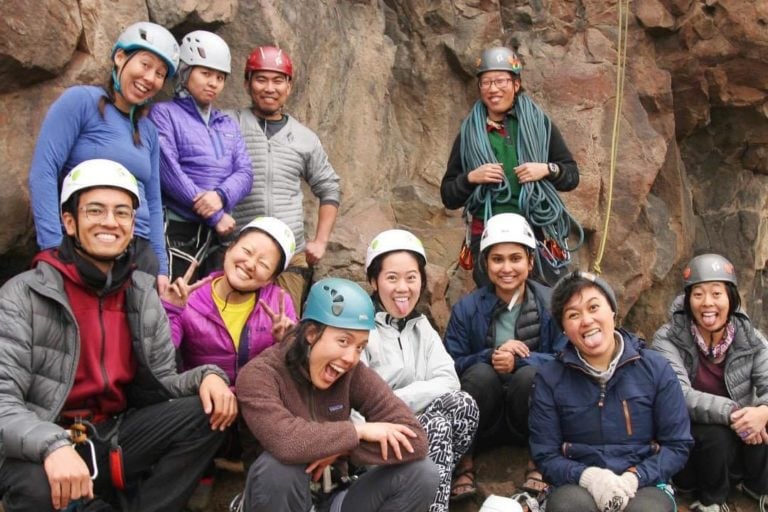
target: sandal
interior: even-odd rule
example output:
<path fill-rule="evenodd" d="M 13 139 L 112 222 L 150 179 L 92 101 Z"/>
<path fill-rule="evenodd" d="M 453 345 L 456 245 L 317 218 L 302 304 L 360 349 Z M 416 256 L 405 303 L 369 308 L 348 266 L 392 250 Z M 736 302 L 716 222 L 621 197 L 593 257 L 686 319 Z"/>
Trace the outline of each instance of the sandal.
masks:
<path fill-rule="evenodd" d="M 550 487 L 548 483 L 544 481 L 540 472 L 536 468 L 527 470 L 525 477 L 525 481 L 520 488 L 521 490 L 531 494 L 537 498 L 537 499 L 542 497 L 546 494 Z"/>
<path fill-rule="evenodd" d="M 458 502 L 474 496 L 477 494 L 477 489 L 475 484 L 476 476 L 474 469 L 469 468 L 454 474 L 451 490 L 450 499 L 451 502 Z M 464 482 L 458 482 L 456 481 L 463 477 L 467 480 Z"/>

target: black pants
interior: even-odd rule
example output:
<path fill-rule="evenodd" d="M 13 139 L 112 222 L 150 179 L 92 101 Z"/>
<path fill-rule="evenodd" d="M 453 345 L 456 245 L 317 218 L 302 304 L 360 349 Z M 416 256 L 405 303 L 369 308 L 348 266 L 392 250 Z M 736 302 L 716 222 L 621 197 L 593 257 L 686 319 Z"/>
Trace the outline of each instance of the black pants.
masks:
<path fill-rule="evenodd" d="M 167 220 L 165 228 L 166 247 L 169 261 L 169 275 L 171 282 L 185 274 L 194 259 L 200 264 L 189 280 L 190 284 L 216 270 L 220 269 L 223 264 L 223 250 L 221 242 L 213 230 L 206 225 L 190 222 Z"/>
<path fill-rule="evenodd" d="M 128 410 L 119 426 L 118 440 L 123 452 L 124 468 L 127 487 L 126 492 L 117 492 L 112 485 L 108 460 L 109 447 L 95 441 L 98 462 L 99 474 L 94 486 L 96 495 L 109 502 L 117 509 L 126 512 L 173 512 L 183 510 L 200 477 L 222 441 L 222 432 L 210 430 L 207 415 L 203 412 L 199 397 L 193 396 L 164 402 L 141 408 Z M 0 491 L 3 495 L 3 505 L 6 512 L 52 512 L 51 490 L 42 464 L 16 459 L 6 459 L 0 470 Z M 111 430 L 111 421 L 99 426 L 99 432 Z"/>
<path fill-rule="evenodd" d="M 674 482 L 682 488 L 692 488 L 696 490 L 698 499 L 705 505 L 726 503 L 731 485 L 740 481 L 751 490 L 759 494 L 768 494 L 768 445 L 750 445 L 743 443 L 737 434 L 728 426 L 713 424 L 700 424 L 694 423 L 691 430 L 694 438 L 694 446 L 690 453 L 688 461 L 684 469 L 673 478 Z"/>
<path fill-rule="evenodd" d="M 474 398 L 477 403 L 479 411 L 479 420 L 477 433 L 468 453 L 472 455 L 477 447 L 482 448 L 512 443 L 523 444 L 528 440 L 528 418 L 531 389 L 536 372 L 535 367 L 527 366 L 517 369 L 512 374 L 499 374 L 489 363 L 477 363 L 466 370 L 460 377 L 461 388 Z"/>

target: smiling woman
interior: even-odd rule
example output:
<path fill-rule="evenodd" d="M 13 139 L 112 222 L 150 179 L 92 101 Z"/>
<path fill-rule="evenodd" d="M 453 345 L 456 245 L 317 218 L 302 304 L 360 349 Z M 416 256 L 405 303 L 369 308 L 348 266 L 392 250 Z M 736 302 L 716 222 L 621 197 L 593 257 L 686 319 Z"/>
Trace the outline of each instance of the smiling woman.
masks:
<path fill-rule="evenodd" d="M 768 344 L 763 334 L 755 328 L 741 308 L 735 268 L 728 259 L 718 254 L 705 254 L 694 257 L 685 267 L 683 273 L 684 293 L 673 301 L 671 320 L 659 329 L 654 336 L 653 346 L 670 361 L 682 386 L 692 423 L 692 433 L 696 442 L 687 465 L 674 479 L 677 484 L 694 490 L 702 508 L 718 510 L 726 501 L 732 485 L 739 483 L 745 493 L 757 499 L 763 508 L 768 500 Z"/>
<path fill-rule="evenodd" d="M 286 337 L 284 341 L 244 367 L 237 380 L 236 388 L 245 422 L 264 450 L 249 470 L 241 506 L 249 512 L 288 512 L 311 509 L 313 504 L 340 507 L 334 510 L 377 511 L 386 503 L 388 508 L 410 512 L 424 512 L 435 495 L 438 477 L 437 468 L 427 457 L 427 438 L 418 421 L 375 372 L 358 363 L 374 323 L 374 309 L 371 300 L 361 287 L 347 280 L 328 278 L 314 284 L 310 290 L 301 321 Z M 353 423 L 349 417 L 353 408 L 365 417 L 365 423 Z M 352 466 L 369 468 L 357 479 L 350 479 Z M 324 474 L 323 485 L 311 491 L 310 481 L 318 482 Z"/>
<path fill-rule="evenodd" d="M 467 476 L 456 482 L 454 495 L 459 497 L 474 487 L 473 458 L 476 451 L 510 443 L 523 444 L 528 438 L 528 402 L 534 377 L 539 366 L 551 359 L 564 347 L 566 342 L 549 311 L 550 288 L 531 279 L 536 242 L 531 227 L 520 214 L 505 213 L 494 216 L 487 222 L 479 243 L 481 254 L 478 266 L 486 267 L 490 283 L 465 296 L 453 307 L 445 337 L 445 345 L 454 360 L 462 389 L 472 396 L 479 406 L 479 424 L 476 437 L 456 471 Z"/>
<path fill-rule="evenodd" d="M 160 190 L 158 137 L 154 126 L 144 116 L 147 103 L 160 91 L 167 78 L 174 76 L 179 60 L 179 48 L 173 35 L 161 26 L 147 22 L 138 22 L 126 28 L 115 43 L 112 53 L 113 68 L 106 87 L 78 85 L 69 88 L 52 104 L 42 124 L 29 173 L 29 185 L 38 246 L 43 249 L 59 246 L 62 239 L 62 227 L 57 200 L 62 179 L 77 163 L 96 158 L 106 158 L 121 164 L 137 178 L 140 203 L 135 214 L 135 241 L 138 268 L 157 277 L 160 290 L 166 285 L 168 272 L 163 235 L 163 216 Z"/>
<path fill-rule="evenodd" d="M 452 474 L 458 461 L 469 448 L 478 424 L 478 408 L 474 399 L 461 389 L 453 362 L 438 334 L 424 315 L 415 310 L 426 284 L 426 253 L 420 240 L 409 231 L 394 229 L 382 232 L 370 242 L 366 255 L 366 275 L 374 291 L 373 296 L 376 307 L 376 328 L 370 332 L 369 342 L 363 353 L 363 361 L 384 379 L 417 416 L 429 438 L 429 457 L 437 464 L 440 474 L 440 486 L 432 504 L 429 508 L 430 512 L 444 512 L 448 510 L 451 493 Z"/>
<path fill-rule="evenodd" d="M 552 313 L 570 342 L 557 358 L 541 366 L 535 378 L 530 407 L 530 454 L 544 477 L 554 488 L 547 499 L 546 509 L 550 512 L 583 511 L 644 511 L 673 512 L 676 508 L 674 497 L 668 486 L 672 476 L 684 466 L 692 442 L 689 422 L 682 391 L 668 362 L 658 354 L 645 348 L 644 342 L 632 333 L 616 327 L 614 320 L 617 304 L 613 290 L 604 280 L 590 273 L 576 271 L 562 278 L 552 292 Z"/>

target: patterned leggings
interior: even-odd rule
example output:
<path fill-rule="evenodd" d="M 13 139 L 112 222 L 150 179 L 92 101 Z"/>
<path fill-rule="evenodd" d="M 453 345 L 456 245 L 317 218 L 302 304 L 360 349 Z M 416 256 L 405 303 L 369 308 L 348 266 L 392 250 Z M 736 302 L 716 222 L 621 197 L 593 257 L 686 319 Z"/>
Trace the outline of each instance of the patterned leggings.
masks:
<path fill-rule="evenodd" d="M 453 469 L 470 446 L 477 428 L 479 417 L 478 407 L 474 399 L 467 393 L 463 391 L 453 391 L 440 396 L 428 405 L 424 412 L 417 416 L 426 433 L 429 443 L 429 456 L 439 469 L 440 482 L 435 499 L 428 512 L 447 512 L 449 508 L 449 502 Z"/>

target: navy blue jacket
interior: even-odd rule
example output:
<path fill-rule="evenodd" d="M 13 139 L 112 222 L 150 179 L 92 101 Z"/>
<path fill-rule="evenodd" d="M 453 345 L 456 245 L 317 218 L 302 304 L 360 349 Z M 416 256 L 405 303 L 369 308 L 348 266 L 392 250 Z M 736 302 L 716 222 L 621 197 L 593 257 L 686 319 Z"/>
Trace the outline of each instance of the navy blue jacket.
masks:
<path fill-rule="evenodd" d="M 478 289 L 463 298 L 453 306 L 445 337 L 446 349 L 455 361 L 456 370 L 459 376 L 472 365 L 481 362 L 490 363 L 495 344 L 495 335 L 492 323 L 497 314 L 506 306 L 495 294 L 493 284 Z M 526 283 L 526 291 L 520 315 L 516 324 L 518 339 L 528 345 L 531 350 L 530 356 L 526 358 L 516 358 L 515 369 L 527 365 L 539 366 L 552 358 L 567 345 L 567 339 L 559 330 L 549 310 L 551 289 L 530 279 Z"/>
<path fill-rule="evenodd" d="M 681 387 L 674 372 L 665 358 L 656 352 L 645 349 L 641 339 L 620 329 L 624 342 L 624 350 L 614 374 L 603 389 L 597 380 L 587 374 L 585 366 L 570 343 L 557 359 L 540 367 L 535 378 L 529 417 L 531 456 L 546 480 L 554 485 L 577 484 L 583 471 L 591 466 L 609 469 L 620 475 L 632 466 L 636 468 L 640 488 L 666 482 L 685 465 L 693 441 L 690 432 L 690 422 Z"/>

